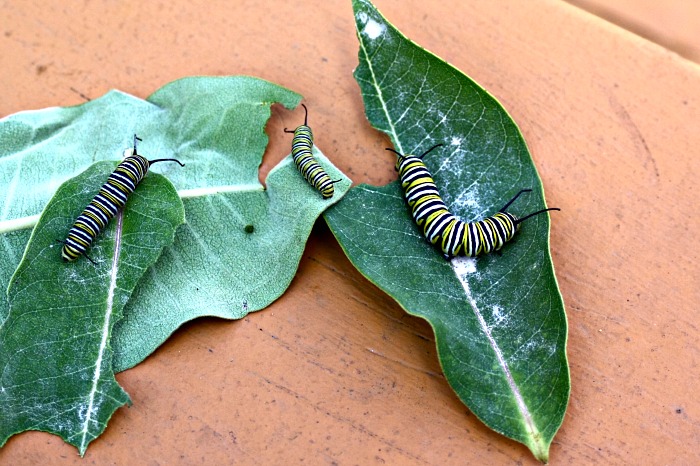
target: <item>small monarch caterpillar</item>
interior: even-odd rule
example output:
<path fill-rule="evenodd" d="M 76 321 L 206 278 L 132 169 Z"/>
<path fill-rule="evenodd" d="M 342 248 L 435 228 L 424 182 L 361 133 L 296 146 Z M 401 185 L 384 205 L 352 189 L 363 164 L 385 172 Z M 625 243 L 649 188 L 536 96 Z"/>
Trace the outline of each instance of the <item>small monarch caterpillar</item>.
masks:
<path fill-rule="evenodd" d="M 396 166 L 407 203 L 412 211 L 413 218 L 417 225 L 422 228 L 424 236 L 432 244 L 438 244 L 446 260 L 459 255 L 473 257 L 501 249 L 505 243 L 512 239 L 523 221 L 547 211 L 560 210 L 559 208 L 548 208 L 529 214 L 521 219 L 505 210 L 522 194 L 533 190 L 524 188 L 509 201 L 493 216 L 474 222 L 464 222 L 451 213 L 443 201 L 428 169 L 421 159 L 427 154 L 443 144 L 439 144 L 429 149 L 420 156 L 402 154 L 390 148 L 385 149 L 398 155 Z"/>
<path fill-rule="evenodd" d="M 317 190 L 322 194 L 323 199 L 328 199 L 334 196 L 334 188 L 333 184 L 342 180 L 331 181 L 329 176 L 312 155 L 313 137 L 311 129 L 307 124 L 308 118 L 308 110 L 306 106 L 302 104 L 305 110 L 305 119 L 304 124 L 299 126 L 293 131 L 289 130 L 285 127 L 284 132 L 294 134 L 292 145 L 292 157 L 298 169 L 305 179 Z"/>
<path fill-rule="evenodd" d="M 62 252 L 62 259 L 67 262 L 76 260 L 79 256 L 84 255 L 94 264 L 93 260 L 85 254 L 87 249 L 109 221 L 126 202 L 128 195 L 132 193 L 136 187 L 146 174 L 151 164 L 163 161 L 174 161 L 183 166 L 181 162 L 175 159 L 158 159 L 150 161 L 137 153 L 136 146 L 141 139 L 134 135 L 134 147 L 124 152 L 125 158 L 110 175 L 107 181 L 77 219 L 69 232 L 65 241 L 56 240 L 63 243 Z"/>

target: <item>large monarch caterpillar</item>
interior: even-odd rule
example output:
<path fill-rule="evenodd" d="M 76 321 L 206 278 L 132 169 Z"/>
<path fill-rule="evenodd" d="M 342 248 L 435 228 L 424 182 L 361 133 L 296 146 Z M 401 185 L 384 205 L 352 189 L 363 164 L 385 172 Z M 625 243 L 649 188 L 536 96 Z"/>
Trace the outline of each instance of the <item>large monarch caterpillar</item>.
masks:
<path fill-rule="evenodd" d="M 524 188 L 509 201 L 493 216 L 474 222 L 465 222 L 450 213 L 440 195 L 429 171 L 421 159 L 427 154 L 443 144 L 439 144 L 429 149 L 420 156 L 402 154 L 390 148 L 385 149 L 395 153 L 398 157 L 396 165 L 407 202 L 412 211 L 413 218 L 417 225 L 422 228 L 425 237 L 430 243 L 439 245 L 446 260 L 459 255 L 472 257 L 497 251 L 515 235 L 523 221 L 536 215 L 560 208 L 548 208 L 529 214 L 521 219 L 505 210 L 522 194 L 533 190 Z"/>
<path fill-rule="evenodd" d="M 97 194 L 76 220 L 69 232 L 65 241 L 57 240 L 63 244 L 62 251 L 62 259 L 67 262 L 76 260 L 79 256 L 84 255 L 94 263 L 85 253 L 95 238 L 105 227 L 109 221 L 126 202 L 128 195 L 132 193 L 136 187 L 146 174 L 151 164 L 163 161 L 174 161 L 183 166 L 181 162 L 175 159 L 158 159 L 150 161 L 137 153 L 136 146 L 141 139 L 134 135 L 134 149 L 127 149 L 124 153 L 125 158 L 117 167 Z"/>
<path fill-rule="evenodd" d="M 292 157 L 298 169 L 305 179 L 317 190 L 321 193 L 324 199 L 330 199 L 334 194 L 334 188 L 333 184 L 342 180 L 331 181 L 329 176 L 312 155 L 313 137 L 311 129 L 307 124 L 308 118 L 308 110 L 306 106 L 302 104 L 305 110 L 305 119 L 304 124 L 299 126 L 293 131 L 284 128 L 285 133 L 293 133 L 294 137 L 292 143 Z"/>

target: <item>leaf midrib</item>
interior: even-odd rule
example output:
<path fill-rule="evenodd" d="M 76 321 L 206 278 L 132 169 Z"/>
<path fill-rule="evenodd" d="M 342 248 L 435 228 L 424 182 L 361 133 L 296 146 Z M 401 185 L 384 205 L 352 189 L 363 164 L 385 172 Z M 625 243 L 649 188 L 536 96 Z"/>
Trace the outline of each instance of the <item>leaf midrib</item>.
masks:
<path fill-rule="evenodd" d="M 390 116 L 382 91 L 376 78 L 372 64 L 366 49 L 365 44 L 362 38 L 362 33 L 358 29 L 357 34 L 360 44 L 360 46 L 365 57 L 365 61 L 367 64 L 372 78 L 372 82 L 377 92 L 377 97 L 382 105 L 382 109 L 385 113 L 386 119 L 390 127 L 391 135 L 392 139 L 396 145 L 399 152 L 403 154 L 404 151 L 395 129 L 393 121 Z"/>
<path fill-rule="evenodd" d="M 493 336 L 485 319 L 475 299 L 472 295 L 470 287 L 467 278 L 469 268 L 464 266 L 467 261 L 474 261 L 474 259 L 465 257 L 455 257 L 449 262 L 452 268 L 465 293 L 468 302 L 478 321 L 482 331 L 486 337 L 496 356 L 499 365 L 505 376 L 509 388 L 513 394 L 517 406 L 529 435 L 533 441 L 533 446 L 537 451 L 534 452 L 538 458 L 546 457 L 547 450 L 546 446 L 542 442 L 542 435 L 537 427 L 518 386 L 514 379 L 500 347 Z"/>
<path fill-rule="evenodd" d="M 229 185 L 213 187 L 188 189 L 176 191 L 181 199 L 188 199 L 226 193 L 243 192 L 248 192 L 265 191 L 265 187 L 256 182 L 255 184 L 233 185 Z M 9 220 L 4 220 L 0 221 L 0 234 L 29 229 L 34 228 L 38 222 L 41 214 L 22 217 Z"/>
<path fill-rule="evenodd" d="M 110 281 L 108 289 L 107 300 L 105 308 L 104 321 L 102 329 L 102 337 L 97 355 L 91 388 L 88 397 L 88 405 L 85 414 L 85 418 L 81 432 L 81 439 L 79 449 L 81 456 L 86 451 L 87 447 L 91 440 L 88 436 L 93 412 L 97 412 L 94 406 L 102 371 L 102 361 L 107 348 L 114 306 L 114 298 L 117 285 L 118 272 L 119 268 L 118 266 L 122 244 L 123 218 L 123 211 L 121 210 L 117 213 L 116 220 L 116 230 L 112 265 L 109 272 Z"/>

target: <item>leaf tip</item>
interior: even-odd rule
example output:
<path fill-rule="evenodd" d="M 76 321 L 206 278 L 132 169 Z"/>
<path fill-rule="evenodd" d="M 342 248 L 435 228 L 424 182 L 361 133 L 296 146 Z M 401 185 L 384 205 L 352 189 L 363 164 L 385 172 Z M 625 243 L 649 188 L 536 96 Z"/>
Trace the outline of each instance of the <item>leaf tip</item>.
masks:
<path fill-rule="evenodd" d="M 549 443 L 539 434 L 535 434 L 532 439 L 527 445 L 530 450 L 535 458 L 544 464 L 547 464 L 549 461 Z"/>

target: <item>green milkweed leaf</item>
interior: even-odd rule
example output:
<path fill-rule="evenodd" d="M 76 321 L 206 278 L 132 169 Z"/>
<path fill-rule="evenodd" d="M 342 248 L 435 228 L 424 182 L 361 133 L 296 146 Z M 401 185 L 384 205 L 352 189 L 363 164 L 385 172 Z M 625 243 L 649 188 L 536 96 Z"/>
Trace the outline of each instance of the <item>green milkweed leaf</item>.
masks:
<path fill-rule="evenodd" d="M 289 156 L 268 174 L 267 189 L 258 181 L 258 169 L 269 138 L 264 131 L 272 103 L 279 102 L 290 109 L 301 101 L 301 96 L 266 81 L 249 77 L 199 77 L 180 79 L 161 88 L 144 101 L 115 90 L 83 105 L 18 113 L 0 120 L 0 198 L 4 207 L 0 212 L 0 240 L 6 260 L 0 266 L 0 287 L 4 288 L 16 266 L 39 213 L 59 184 L 95 160 L 115 159 L 130 145 L 134 133 L 143 138 L 138 151 L 150 159 L 177 157 L 186 167 L 163 163 L 155 165 L 152 170 L 167 174 L 185 204 L 187 222 L 135 290 L 113 334 L 114 366 L 116 372 L 134 366 L 155 350 L 182 323 L 203 315 L 238 318 L 267 306 L 285 291 L 294 275 L 315 219 L 346 193 L 351 181 L 336 169 L 315 147 L 313 153 L 332 178 L 343 180 L 335 185 L 335 197 L 325 201 L 299 174 Z M 0 323 L 7 314 L 7 301 L 0 298 Z M 291 142 L 291 135 L 279 134 Z"/>
<path fill-rule="evenodd" d="M 177 226 L 184 223 L 184 207 L 172 184 L 160 175 L 149 173 L 89 251 L 96 265 L 84 258 L 65 264 L 61 258 L 61 246 L 55 239 L 64 239 L 74 220 L 97 192 L 117 164 L 101 161 L 61 186 L 41 216 L 8 289 L 9 314 L 0 329 L 0 446 L 12 435 L 25 430 L 41 430 L 57 434 L 78 448 L 82 456 L 91 441 L 101 434 L 114 411 L 130 399 L 115 380 L 112 365 L 111 335 L 114 323 L 120 319 L 125 303 L 146 269 L 157 261 L 163 247 L 172 243 Z"/>
<path fill-rule="evenodd" d="M 570 383 L 566 353 L 567 323 L 548 248 L 549 222 L 546 214 L 525 221 L 518 235 L 499 252 L 474 259 L 461 257 L 446 262 L 438 249 L 427 243 L 412 219 L 398 182 L 382 187 L 359 185 L 351 190 L 343 201 L 324 214 L 329 226 L 352 262 L 366 277 L 393 297 L 406 310 L 429 321 L 435 332 L 439 358 L 447 380 L 463 402 L 489 427 L 528 446 L 537 458 L 547 462 L 550 444 L 562 421 L 568 401 Z M 476 220 L 492 215 L 523 187 L 534 191 L 523 196 L 508 209 L 520 217 L 545 207 L 542 185 L 518 128 L 498 102 L 468 77 L 403 36 L 367 0 L 353 0 L 360 51 L 355 77 L 363 94 L 367 118 L 373 126 L 389 135 L 397 151 L 404 154 L 421 154 L 435 144 L 445 144 L 424 158 L 450 210 L 465 220 Z M 388 151 L 376 156 L 394 158 Z"/>
<path fill-rule="evenodd" d="M 291 108 L 299 103 L 301 96 L 266 81 L 247 77 L 202 78 L 185 78 L 162 87 L 145 101 L 117 91 L 79 106 L 23 112 L 0 119 L 0 239 L 5 259 L 0 264 L 0 286 L 4 290 L 19 263 L 7 295 L 0 296 L 0 444 L 13 434 L 32 428 L 57 433 L 84 453 L 87 444 L 102 432 L 114 410 L 128 401 L 128 395 L 114 382 L 113 373 L 137 364 L 159 346 L 183 322 L 204 315 L 238 318 L 265 307 L 284 292 L 293 278 L 315 218 L 344 195 L 351 183 L 314 147 L 314 156 L 336 182 L 334 196 L 326 201 L 302 178 L 289 155 L 269 172 L 265 187 L 258 181 L 258 168 L 269 139 L 263 130 L 275 101 Z M 151 171 L 166 173 L 175 186 L 168 195 L 151 185 L 168 182 L 150 172 L 124 207 L 122 230 L 125 245 L 119 256 L 119 272 L 104 292 L 117 221 L 87 251 L 98 267 L 83 259 L 67 265 L 60 260 L 60 244 L 52 242 L 65 237 L 73 221 L 106 179 L 115 162 L 102 162 L 63 186 L 39 217 L 42 210 L 61 183 L 95 160 L 120 158 L 136 132 L 142 139 L 138 151 L 149 159 L 178 158 L 187 166 L 165 163 L 154 165 Z M 181 224 L 183 206 L 188 222 L 169 235 L 170 246 L 147 247 L 157 236 L 156 225 L 178 213 Z"/>

